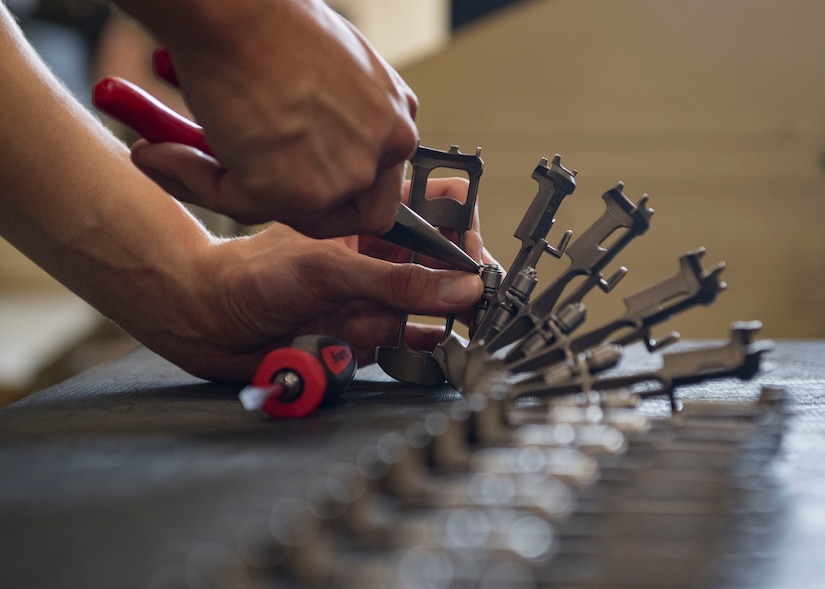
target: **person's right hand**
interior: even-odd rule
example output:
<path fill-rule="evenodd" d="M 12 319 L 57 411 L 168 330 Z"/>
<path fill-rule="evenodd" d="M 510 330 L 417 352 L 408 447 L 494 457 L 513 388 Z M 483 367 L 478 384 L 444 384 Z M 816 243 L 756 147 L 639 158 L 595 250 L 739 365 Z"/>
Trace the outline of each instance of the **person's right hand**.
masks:
<path fill-rule="evenodd" d="M 401 78 L 351 25 L 319 0 L 281 0 L 274 2 L 221 3 L 220 9 L 207 2 L 183 15 L 182 3 L 131 2 L 124 0 L 118 3 L 149 27 L 168 48 L 187 103 L 220 161 L 193 153 L 190 165 L 197 167 L 199 175 L 208 174 L 213 200 L 194 202 L 248 224 L 277 219 L 312 237 L 357 234 L 380 234 L 391 228 L 402 193 L 403 165 L 415 150 L 417 98 Z M 164 162 L 151 157 L 151 149 L 133 154 L 135 163 L 158 181 L 165 175 Z M 183 21 L 189 24 L 184 27 L 174 25 Z"/>

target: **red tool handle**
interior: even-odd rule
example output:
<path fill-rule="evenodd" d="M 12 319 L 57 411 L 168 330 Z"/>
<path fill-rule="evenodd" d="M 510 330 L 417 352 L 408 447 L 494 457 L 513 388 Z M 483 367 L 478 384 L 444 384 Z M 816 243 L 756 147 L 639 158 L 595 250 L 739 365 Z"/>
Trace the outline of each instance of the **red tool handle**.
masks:
<path fill-rule="evenodd" d="M 152 58 L 154 70 L 158 77 L 174 87 L 179 89 L 179 84 L 177 76 L 174 70 L 168 50 L 164 47 L 159 47 L 153 54 Z"/>
<path fill-rule="evenodd" d="M 190 146 L 214 157 L 213 153 L 206 142 L 202 127 L 178 114 L 137 86 L 121 78 L 108 76 L 101 79 L 93 88 L 93 103 L 98 109 L 123 123 L 150 142 L 173 142 Z"/>
<path fill-rule="evenodd" d="M 319 335 L 306 335 L 295 338 L 290 347 L 276 349 L 265 356 L 252 380 L 252 385 L 256 387 L 274 387 L 262 408 L 267 413 L 278 418 L 299 418 L 309 415 L 322 405 L 334 405 L 339 402 L 344 391 L 354 377 L 357 366 L 352 350 L 347 343 L 331 336 Z M 300 378 L 299 393 L 291 396 L 285 387 L 274 388 L 278 374 L 287 371 L 292 372 Z"/>

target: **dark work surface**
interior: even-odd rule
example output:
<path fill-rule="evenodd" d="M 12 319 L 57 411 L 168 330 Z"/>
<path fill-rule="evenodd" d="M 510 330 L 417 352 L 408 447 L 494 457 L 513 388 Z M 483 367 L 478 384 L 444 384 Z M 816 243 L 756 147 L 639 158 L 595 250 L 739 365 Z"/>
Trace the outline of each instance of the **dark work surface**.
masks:
<path fill-rule="evenodd" d="M 237 399 L 237 387 L 216 386 L 193 378 L 143 349 L 124 358 L 83 374 L 0 411 L 0 588 L 144 588 L 170 567 L 183 567 L 199 543 L 216 542 L 232 545 L 242 522 L 252 515 L 268 513 L 280 497 L 301 496 L 312 481 L 340 462 L 352 462 L 359 449 L 391 430 L 400 431 L 434 406 L 458 398 L 452 389 L 419 389 L 383 380 L 375 369 L 360 372 L 342 407 L 326 410 L 306 420 L 276 422 L 244 411 Z M 825 569 L 825 342 L 810 342 L 780 342 L 767 359 L 767 371 L 749 383 L 727 380 L 684 388 L 679 394 L 684 399 L 753 400 L 764 383 L 786 386 L 794 412 L 772 473 L 781 507 L 769 533 L 771 539 L 757 554 L 742 554 L 742 558 L 761 562 L 753 587 L 816 587 Z M 643 409 L 652 414 L 663 411 L 665 403 L 651 400 Z"/>
<path fill-rule="evenodd" d="M 231 539 L 241 521 L 250 514 L 267 513 L 279 497 L 300 496 L 311 481 L 340 461 L 351 461 L 360 447 L 428 412 L 432 404 L 458 398 L 452 389 L 422 390 L 391 383 L 355 382 L 344 405 L 305 420 L 276 422 L 244 411 L 237 398 L 238 387 L 223 387 L 199 381 L 143 349 L 124 358 L 36 394 L 0 412 L 0 587 L 108 587 L 113 588 L 146 587 L 160 567 L 185 563 L 192 548 L 200 542 Z"/>

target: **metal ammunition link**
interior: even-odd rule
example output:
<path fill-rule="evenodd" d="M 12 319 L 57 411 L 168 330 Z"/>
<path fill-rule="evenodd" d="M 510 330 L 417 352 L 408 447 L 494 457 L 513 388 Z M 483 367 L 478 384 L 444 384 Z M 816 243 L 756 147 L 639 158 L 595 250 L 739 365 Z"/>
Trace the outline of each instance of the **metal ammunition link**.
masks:
<path fill-rule="evenodd" d="M 497 304 L 490 319 L 491 323 L 490 336 L 494 335 L 503 329 L 518 312 L 529 302 L 530 296 L 537 283 L 537 274 L 535 268 L 531 267 L 527 267 L 518 273 L 512 282 L 505 295 L 505 300 Z"/>
<path fill-rule="evenodd" d="M 496 298 L 497 293 L 504 275 L 502 268 L 496 264 L 483 264 L 480 276 L 483 282 L 484 288 L 482 297 L 476 304 L 474 308 L 474 315 L 472 320 L 471 331 L 474 331 L 482 322 L 492 303 Z"/>

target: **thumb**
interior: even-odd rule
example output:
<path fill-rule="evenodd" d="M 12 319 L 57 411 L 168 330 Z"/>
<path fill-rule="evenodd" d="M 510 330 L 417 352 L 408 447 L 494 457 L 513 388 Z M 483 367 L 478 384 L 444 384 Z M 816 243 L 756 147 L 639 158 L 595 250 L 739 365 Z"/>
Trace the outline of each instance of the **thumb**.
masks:
<path fill-rule="evenodd" d="M 411 263 L 394 263 L 374 258 L 352 251 L 346 262 L 329 264 L 328 271 L 317 278 L 323 285 L 338 284 L 333 296 L 337 301 L 356 300 L 371 301 L 394 308 L 417 314 L 443 314 L 457 312 L 467 308 L 476 303 L 483 293 L 483 283 L 478 275 L 455 270 L 438 270 Z"/>

